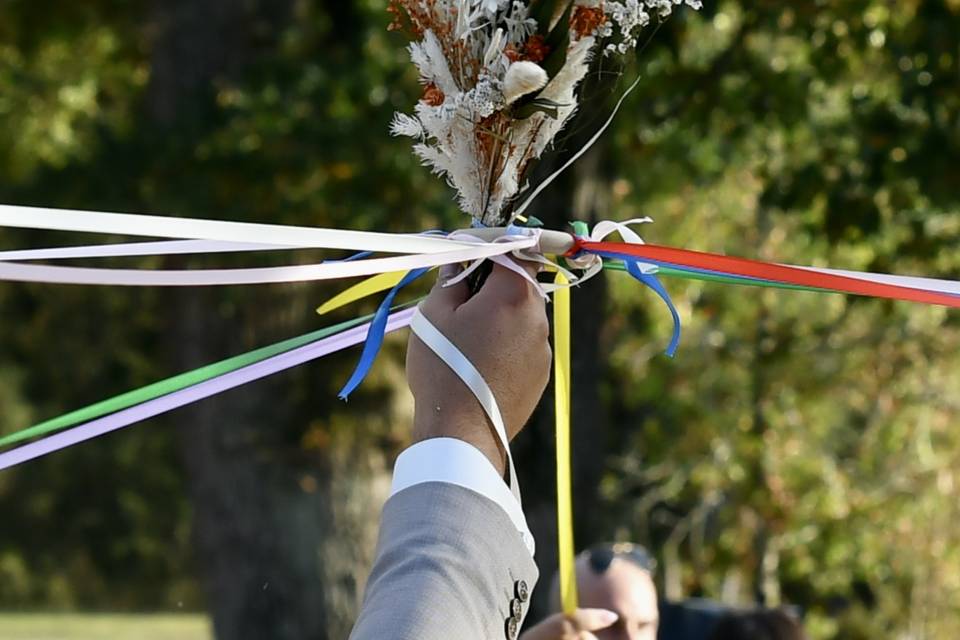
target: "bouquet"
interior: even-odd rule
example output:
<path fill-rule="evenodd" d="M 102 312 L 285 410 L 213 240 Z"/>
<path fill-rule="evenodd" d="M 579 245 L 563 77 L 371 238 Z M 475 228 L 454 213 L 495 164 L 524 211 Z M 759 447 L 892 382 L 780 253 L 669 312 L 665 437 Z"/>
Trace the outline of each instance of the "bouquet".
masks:
<path fill-rule="evenodd" d="M 605 55 L 625 53 L 636 45 L 639 32 L 655 19 L 665 19 L 681 2 L 699 10 L 700 0 L 628 0 L 621 2 L 602 0 L 391 0 L 389 9 L 394 17 L 391 29 L 408 31 L 413 40 L 408 51 L 419 72 L 424 91 L 412 114 L 396 113 L 391 126 L 391 134 L 415 138 L 414 153 L 456 190 L 460 207 L 482 225 L 495 226 L 512 220 L 511 208 L 524 186 L 524 178 L 534 162 L 540 157 L 577 110 L 577 88 L 587 73 L 592 56 L 601 51 Z"/>

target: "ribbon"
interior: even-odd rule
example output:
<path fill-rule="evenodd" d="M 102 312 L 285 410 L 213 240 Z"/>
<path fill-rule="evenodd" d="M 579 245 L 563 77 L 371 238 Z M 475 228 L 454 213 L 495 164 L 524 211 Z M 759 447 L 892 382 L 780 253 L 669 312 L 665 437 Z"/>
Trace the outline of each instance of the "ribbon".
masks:
<path fill-rule="evenodd" d="M 446 244 L 448 251 L 382 258 L 336 261 L 317 264 L 259 268 L 234 269 L 169 270 L 105 269 L 22 264 L 0 261 L 0 280 L 5 280 L 65 284 L 134 286 L 213 286 L 300 282 L 374 275 L 386 272 L 405 271 L 493 257 L 536 246 L 538 238 L 512 236 L 499 243 L 465 244 L 443 238 L 429 238 L 433 241 Z"/>
<path fill-rule="evenodd" d="M 405 276 L 406 272 L 399 271 L 385 273 L 373 276 L 347 289 L 329 300 L 316 309 L 317 315 L 323 315 L 347 305 L 396 286 Z"/>
<path fill-rule="evenodd" d="M 121 243 L 68 247 L 22 250 L 0 251 L 0 261 L 23 261 L 36 260 L 147 256 L 265 251 L 271 251 L 297 248 L 259 243 L 248 243 L 202 240 L 172 240 L 155 242 Z"/>
<path fill-rule="evenodd" d="M 79 284 L 169 285 L 242 284 L 326 279 L 378 274 L 344 292 L 317 310 L 323 313 L 393 286 L 366 333 L 367 342 L 357 368 L 342 395 L 353 390 L 369 369 L 389 328 L 388 310 L 399 289 L 435 265 L 493 259 L 518 270 L 506 253 L 551 264 L 547 259 L 534 253 L 538 240 L 536 232 L 525 235 L 510 232 L 491 243 L 469 236 L 469 231 L 449 239 L 434 235 L 410 236 L 120 214 L 62 211 L 0 205 L 0 225 L 107 233 L 189 238 L 182 240 L 0 252 L 0 258 L 19 260 L 225 252 L 310 247 L 364 249 L 361 253 L 341 261 L 278 268 L 186 271 L 144 271 L 24 265 L 0 262 L 0 278 Z M 847 293 L 960 308 L 960 283 L 944 280 L 777 264 L 646 244 L 626 225 L 650 220 L 641 218 L 627 223 L 601 222 L 587 240 L 582 229 L 569 258 L 570 263 L 587 270 L 581 282 L 605 268 L 622 268 L 612 264 L 603 264 L 600 257 L 622 261 L 624 270 L 655 291 L 668 306 L 674 319 L 674 335 L 667 352 L 673 356 L 680 336 L 679 315 L 655 274 L 736 284 Z M 316 332 L 162 381 L 1 438 L 0 446 L 63 429 L 85 421 L 134 409 L 136 404 L 155 401 L 230 374 L 320 336 Z M 541 293 L 558 290 L 558 310 L 569 302 L 570 273 L 560 268 L 555 285 L 543 285 Z M 416 248 L 425 253 L 369 260 L 370 250 L 410 251 Z M 616 230 L 627 243 L 606 242 L 602 239 Z M 569 390 L 569 362 L 564 377 Z M 431 246 L 418 245 L 417 237 Z M 558 440 L 563 431 L 558 421 Z"/>
<path fill-rule="evenodd" d="M 371 324 L 364 324 L 267 359 L 112 414 L 0 454 L 0 471 L 46 455 L 220 393 L 361 343 L 366 339 Z M 384 330 L 390 332 L 409 325 L 415 310 L 409 309 L 391 314 Z"/>
<path fill-rule="evenodd" d="M 554 347 L 556 459 L 557 488 L 558 544 L 559 580 L 561 600 L 564 613 L 571 615 L 576 611 L 578 601 L 575 562 L 575 550 L 573 536 L 570 433 L 570 331 L 570 290 L 564 273 L 558 272 L 554 278 L 558 287 L 554 293 Z"/>
<path fill-rule="evenodd" d="M 350 394 L 362 383 L 372 366 L 381 348 L 389 315 L 390 309 L 394 299 L 401 289 L 413 282 L 429 271 L 429 269 L 423 268 L 409 272 L 391 290 L 384 299 L 373 317 L 360 359 L 351 377 L 337 396 L 342 400 L 347 400 Z"/>
<path fill-rule="evenodd" d="M 531 284 L 536 291 L 545 299 L 548 297 L 548 290 L 553 288 L 542 284 L 526 270 L 505 254 L 491 256 L 489 260 L 513 272 Z M 539 238 L 539 230 L 520 227 L 511 224 L 506 230 L 506 235 L 494 239 L 491 243 L 500 243 L 509 241 L 517 236 Z M 473 261 L 459 273 L 444 284 L 444 286 L 452 286 L 464 280 L 483 264 L 484 258 Z M 546 259 L 538 253 L 516 250 L 511 253 L 519 260 L 531 261 L 546 264 L 559 270 L 559 266 Z M 463 242 L 484 244 L 488 241 L 464 231 L 453 232 L 449 237 Z"/>
<path fill-rule="evenodd" d="M 625 270 L 633 277 L 656 293 L 667 306 L 673 321 L 673 333 L 665 353 L 670 357 L 674 357 L 681 338 L 681 318 L 667 291 L 654 274 L 660 270 L 657 266 L 642 262 L 635 258 L 619 256 Z M 624 222 L 602 221 L 596 224 L 589 236 L 589 241 L 594 243 L 601 242 L 614 233 L 619 233 L 627 245 L 645 245 L 644 240 L 632 230 L 631 225 L 650 223 L 654 221 L 648 217 L 630 219 Z M 579 260 L 586 271 L 580 282 L 586 281 L 601 272 L 606 265 L 599 258 L 599 254 L 592 252 L 584 256 L 580 254 L 569 256 L 575 265 Z M 586 223 L 574 223 L 576 244 L 572 253 L 588 241 L 585 237 Z M 625 246 L 618 243 L 617 246 Z"/>
<path fill-rule="evenodd" d="M 960 282 L 921 277 L 859 272 L 853 271 L 803 266 L 805 267 L 794 267 L 809 271 L 870 280 L 875 282 L 910 288 L 937 291 L 954 295 L 960 295 Z"/>
<path fill-rule="evenodd" d="M 4 205 L 0 205 L 0 226 L 51 230 L 194 240 L 209 240 L 272 245 L 284 248 L 316 248 L 395 253 L 441 253 L 451 250 L 451 245 L 444 238 L 418 234 L 399 234 L 268 224 L 235 222 L 164 216 L 112 213 Z"/>
<path fill-rule="evenodd" d="M 788 290 L 832 293 L 832 290 L 821 289 L 746 278 L 710 273 L 703 271 L 696 271 L 664 266 L 660 266 L 656 268 L 659 275 L 684 279 L 744 286 L 755 286 Z M 603 270 L 626 272 L 626 265 L 621 261 L 612 261 L 603 263 Z"/>
<path fill-rule="evenodd" d="M 672 316 L 673 322 L 673 333 L 669 344 L 666 350 L 666 354 L 670 357 L 674 357 L 680 341 L 681 335 L 681 320 L 679 314 L 668 293 L 655 275 L 644 272 L 637 261 L 633 260 L 624 260 L 624 264 L 629 274 L 652 290 L 661 298 L 668 308 Z"/>
<path fill-rule="evenodd" d="M 831 290 L 851 294 L 960 308 L 960 294 L 954 292 L 960 285 L 947 281 L 853 272 L 837 272 L 770 263 L 709 253 L 646 244 L 640 245 L 606 242 L 595 242 L 578 239 L 575 249 L 614 259 L 641 259 L 655 264 L 686 270 L 699 270 L 711 273 L 813 288 L 817 290 Z M 908 283 L 915 286 L 902 286 Z"/>

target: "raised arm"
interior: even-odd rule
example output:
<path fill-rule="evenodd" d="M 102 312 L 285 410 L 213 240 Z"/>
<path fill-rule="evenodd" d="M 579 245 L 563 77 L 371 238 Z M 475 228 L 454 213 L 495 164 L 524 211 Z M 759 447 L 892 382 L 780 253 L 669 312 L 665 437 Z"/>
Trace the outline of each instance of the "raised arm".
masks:
<path fill-rule="evenodd" d="M 408 380 L 415 399 L 414 444 L 397 459 L 392 494 L 383 510 L 377 555 L 352 640 L 487 640 L 491 638 L 516 638 L 538 575 L 532 558 L 533 544 L 517 495 L 504 481 L 508 457 L 480 403 L 455 373 L 416 337 L 411 337 L 407 361 Z M 509 439 L 515 436 L 528 420 L 546 386 L 551 364 L 545 303 L 528 281 L 497 265 L 477 295 L 470 297 L 466 285 L 436 286 L 421 306 L 421 312 L 479 371 L 497 399 Z M 442 282 L 453 274 L 441 273 Z"/>

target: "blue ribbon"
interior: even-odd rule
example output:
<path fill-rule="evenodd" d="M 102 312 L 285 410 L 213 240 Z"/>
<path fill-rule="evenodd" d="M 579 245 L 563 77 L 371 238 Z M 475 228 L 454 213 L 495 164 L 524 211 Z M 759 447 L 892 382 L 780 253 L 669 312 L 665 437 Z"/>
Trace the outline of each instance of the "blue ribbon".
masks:
<path fill-rule="evenodd" d="M 386 324 L 393 301 L 399 291 L 428 272 L 431 268 L 421 268 L 408 272 L 404 277 L 385 297 L 372 319 L 368 333 L 360 359 L 352 375 L 339 394 L 340 400 L 347 400 L 349 395 L 361 384 L 369 372 L 381 348 L 384 339 Z"/>
<path fill-rule="evenodd" d="M 642 260 L 632 256 L 603 251 L 585 251 L 590 254 L 608 258 L 621 260 L 631 276 L 655 292 L 663 301 L 671 313 L 674 324 L 672 338 L 665 352 L 667 356 L 673 358 L 678 348 L 681 337 L 681 320 L 679 314 L 668 293 L 655 275 L 644 273 L 640 267 L 640 263 L 657 263 L 650 260 Z M 583 238 L 586 234 L 586 226 L 582 223 L 575 223 L 575 234 Z"/>
<path fill-rule="evenodd" d="M 345 258 L 341 260 L 334 260 L 329 262 L 349 262 L 361 259 L 364 259 L 374 254 L 372 253 L 374 252 L 367 251 L 363 252 L 359 252 Z"/>
<path fill-rule="evenodd" d="M 661 298 L 668 308 L 672 316 L 674 325 L 672 338 L 666 350 L 666 355 L 670 357 L 674 357 L 680 342 L 681 334 L 681 320 L 679 314 L 668 293 L 655 275 L 644 273 L 640 267 L 637 260 L 623 260 L 624 264 L 629 274 L 652 290 Z"/>

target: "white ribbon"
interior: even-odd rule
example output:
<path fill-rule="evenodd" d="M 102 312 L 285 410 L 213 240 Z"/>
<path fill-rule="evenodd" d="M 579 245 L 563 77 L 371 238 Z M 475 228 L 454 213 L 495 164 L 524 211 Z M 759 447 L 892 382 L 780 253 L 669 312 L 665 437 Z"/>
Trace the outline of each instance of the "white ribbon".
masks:
<path fill-rule="evenodd" d="M 414 234 L 397 234 L 252 223 L 147 215 L 142 215 L 0 205 L 0 226 L 37 229 L 194 240 L 207 240 L 274 245 L 282 247 L 316 248 L 397 253 L 443 253 L 451 250 L 450 242 L 443 238 Z"/>
<path fill-rule="evenodd" d="M 576 275 L 556 262 L 547 258 L 537 250 L 513 250 L 512 255 L 519 260 L 538 263 L 553 270 L 561 272 L 566 278 L 568 284 L 562 285 L 539 282 L 515 262 L 503 254 L 488 259 L 516 273 L 532 284 L 542 297 L 549 298 L 549 294 L 561 287 L 578 286 L 602 272 L 603 266 L 602 258 L 595 255 L 588 255 L 578 258 L 566 258 L 569 264 L 584 271 L 581 275 Z M 619 233 L 625 242 L 635 244 L 644 244 L 643 239 L 629 227 L 639 224 L 652 223 L 652 218 L 642 217 L 620 222 L 605 220 L 596 224 L 588 238 L 592 241 L 602 241 L 614 233 Z M 510 225 L 507 229 L 507 234 L 492 241 L 496 243 L 506 241 L 520 237 L 539 237 L 539 230 Z M 489 241 L 465 231 L 458 231 L 449 235 L 451 239 L 467 243 L 485 243 Z M 470 263 L 466 269 L 443 285 L 451 286 L 465 279 L 482 264 L 483 258 Z M 637 263 L 643 273 L 654 274 L 659 269 L 656 265 L 645 263 Z"/>
<path fill-rule="evenodd" d="M 600 273 L 603 262 L 595 256 L 571 263 L 586 270 L 579 277 L 536 251 L 539 230 L 510 226 L 504 236 L 489 242 L 466 231 L 455 232 L 446 238 L 427 234 L 395 234 L 184 218 L 0 205 L 0 226 L 123 235 L 179 238 L 173 241 L 112 244 L 0 252 L 0 280 L 87 285 L 148 286 L 186 286 L 239 285 L 311 281 L 352 277 L 455 263 L 471 263 L 449 285 L 463 280 L 487 258 L 522 276 L 545 298 L 558 287 L 554 284 L 540 283 L 506 255 L 562 271 L 572 287 Z M 213 269 L 176 271 L 84 268 L 10 263 L 14 261 L 256 251 L 298 248 L 318 248 L 411 254 L 397 257 L 293 266 L 240 269 Z M 598 241 L 618 230 L 627 242 L 643 242 L 627 225 L 650 221 L 646 218 L 621 223 L 606 221 L 597 224 L 590 238 Z"/>
<path fill-rule="evenodd" d="M 551 293 L 562 287 L 566 288 L 579 285 L 596 276 L 602 271 L 603 263 L 599 256 L 589 255 L 578 258 L 566 258 L 567 262 L 576 268 L 584 270 L 581 275 L 576 275 L 556 262 L 547 258 L 536 249 L 525 249 L 512 251 L 514 257 L 522 261 L 534 262 L 565 275 L 568 284 L 541 283 L 534 278 L 524 269 L 505 255 L 493 256 L 490 260 L 516 273 L 532 284 L 541 296 L 548 299 Z M 601 241 L 618 231 L 626 242 L 644 244 L 642 238 L 631 229 L 629 225 L 653 222 L 650 217 L 629 220 L 625 222 L 603 221 L 597 224 L 588 238 L 592 241 Z M 506 241 L 518 237 L 539 237 L 539 230 L 510 225 L 507 229 L 507 234 L 496 239 L 492 242 Z M 473 235 L 468 231 L 458 231 L 451 234 L 449 238 L 468 243 L 487 243 L 486 239 Z M 465 279 L 483 263 L 482 259 L 474 262 L 455 277 L 449 280 L 444 286 L 451 286 Z M 640 262 L 639 266 L 644 273 L 656 273 L 658 266 Z"/>
<path fill-rule="evenodd" d="M 960 282 L 922 277 L 893 275 L 804 266 L 784 265 L 816 272 L 847 277 L 874 282 L 955 295 L 960 295 Z"/>
<path fill-rule="evenodd" d="M 0 280 L 85 285 L 142 286 L 203 286 L 303 282 L 363 276 L 395 271 L 403 271 L 488 258 L 535 246 L 536 238 L 515 237 L 499 243 L 469 245 L 443 239 L 437 241 L 446 244 L 447 252 L 303 265 L 239 269 L 159 270 L 113 269 L 53 266 L 0 262 Z"/>

